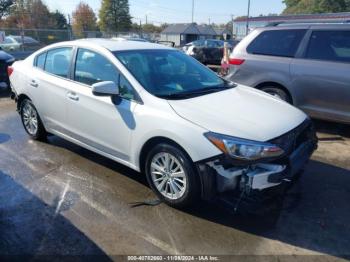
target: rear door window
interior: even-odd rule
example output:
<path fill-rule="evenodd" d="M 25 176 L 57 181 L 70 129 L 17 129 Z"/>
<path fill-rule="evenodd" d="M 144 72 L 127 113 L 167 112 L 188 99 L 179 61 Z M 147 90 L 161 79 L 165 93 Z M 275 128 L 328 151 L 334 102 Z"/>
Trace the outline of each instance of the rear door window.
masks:
<path fill-rule="evenodd" d="M 52 74 L 62 77 L 68 78 L 68 74 L 70 69 L 70 64 L 72 56 L 72 51 L 73 49 L 69 47 L 64 47 L 66 48 L 60 48 L 49 50 L 47 53 L 44 70 Z"/>
<path fill-rule="evenodd" d="M 264 55 L 276 56 L 285 57 L 294 57 L 299 46 L 301 41 L 306 33 L 306 30 L 300 29 L 295 29 L 291 30 L 277 30 L 265 31 L 258 35 L 247 48 L 247 52 L 251 54 Z"/>
<path fill-rule="evenodd" d="M 343 62 L 350 63 L 350 31 L 314 31 L 311 36 L 309 44 L 306 53 L 306 58 L 311 59 L 321 60 L 328 61 Z"/>

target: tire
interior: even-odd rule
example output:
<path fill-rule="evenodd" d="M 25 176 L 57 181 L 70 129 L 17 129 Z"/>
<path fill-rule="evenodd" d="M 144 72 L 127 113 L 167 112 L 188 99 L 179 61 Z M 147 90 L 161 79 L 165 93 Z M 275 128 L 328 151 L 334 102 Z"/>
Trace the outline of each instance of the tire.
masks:
<path fill-rule="evenodd" d="M 266 87 L 262 87 L 261 90 L 284 101 L 291 104 L 292 102 L 290 97 L 288 93 L 282 89 L 278 87 L 272 86 L 264 86 Z"/>
<path fill-rule="evenodd" d="M 47 133 L 43 125 L 39 115 L 36 109 L 31 100 L 27 99 L 25 99 L 21 102 L 20 107 L 20 113 L 23 126 L 28 135 L 34 140 L 36 140 L 45 141 L 47 137 Z"/>
<path fill-rule="evenodd" d="M 183 208 L 191 206 L 199 200 L 200 196 L 200 180 L 193 163 L 189 157 L 180 149 L 172 145 L 163 143 L 157 145 L 151 150 L 147 156 L 145 164 L 145 168 L 147 180 L 151 188 L 161 200 L 170 206 L 177 208 Z"/>

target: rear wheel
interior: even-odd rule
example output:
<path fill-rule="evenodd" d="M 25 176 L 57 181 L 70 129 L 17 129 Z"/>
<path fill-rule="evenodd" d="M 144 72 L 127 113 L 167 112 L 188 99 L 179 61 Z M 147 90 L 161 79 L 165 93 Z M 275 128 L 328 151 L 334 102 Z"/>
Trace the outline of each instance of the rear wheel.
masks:
<path fill-rule="evenodd" d="M 262 87 L 261 90 L 286 102 L 291 103 L 292 103 L 291 99 L 288 93 L 282 89 L 278 87 L 272 86 L 264 86 L 266 87 Z"/>
<path fill-rule="evenodd" d="M 163 144 L 156 145 L 148 154 L 145 167 L 147 179 L 149 184 L 152 189 L 162 201 L 173 207 L 181 208 L 189 206 L 195 203 L 199 199 L 200 193 L 200 185 L 198 177 L 192 162 L 184 152 L 173 145 L 162 143 Z"/>
<path fill-rule="evenodd" d="M 28 134 L 32 139 L 37 140 L 45 140 L 47 136 L 47 134 L 41 120 L 37 111 L 31 100 L 27 99 L 25 99 L 21 102 L 20 109 L 20 113 L 22 122 L 25 129 Z"/>

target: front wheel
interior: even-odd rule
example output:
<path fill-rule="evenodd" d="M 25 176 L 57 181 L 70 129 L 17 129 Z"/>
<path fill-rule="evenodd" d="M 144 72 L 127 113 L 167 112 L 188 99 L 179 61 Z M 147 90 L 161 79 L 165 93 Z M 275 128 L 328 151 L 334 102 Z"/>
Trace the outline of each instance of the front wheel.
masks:
<path fill-rule="evenodd" d="M 24 127 L 26 131 L 32 139 L 37 140 L 45 140 L 47 136 L 47 134 L 36 109 L 31 100 L 27 99 L 25 99 L 21 102 L 20 109 L 20 113 L 22 122 Z"/>
<path fill-rule="evenodd" d="M 183 151 L 172 145 L 168 144 L 159 144 L 152 149 L 147 156 L 145 168 L 148 182 L 152 189 L 162 201 L 173 207 L 182 208 L 187 207 L 195 203 L 199 199 L 200 193 L 200 184 L 199 179 L 192 162 L 189 158 Z"/>

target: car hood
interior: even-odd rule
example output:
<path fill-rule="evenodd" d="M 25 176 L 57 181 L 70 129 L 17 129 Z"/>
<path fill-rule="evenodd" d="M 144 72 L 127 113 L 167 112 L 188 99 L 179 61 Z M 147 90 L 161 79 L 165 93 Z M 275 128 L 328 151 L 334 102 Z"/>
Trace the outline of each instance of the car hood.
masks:
<path fill-rule="evenodd" d="M 178 115 L 185 119 L 210 131 L 231 136 L 263 142 L 277 137 L 293 129 L 303 122 L 307 116 L 300 110 L 274 97 L 255 89 L 243 86 L 237 86 L 237 87 L 227 90 L 202 96 L 184 100 L 169 100 L 168 102 Z"/>

